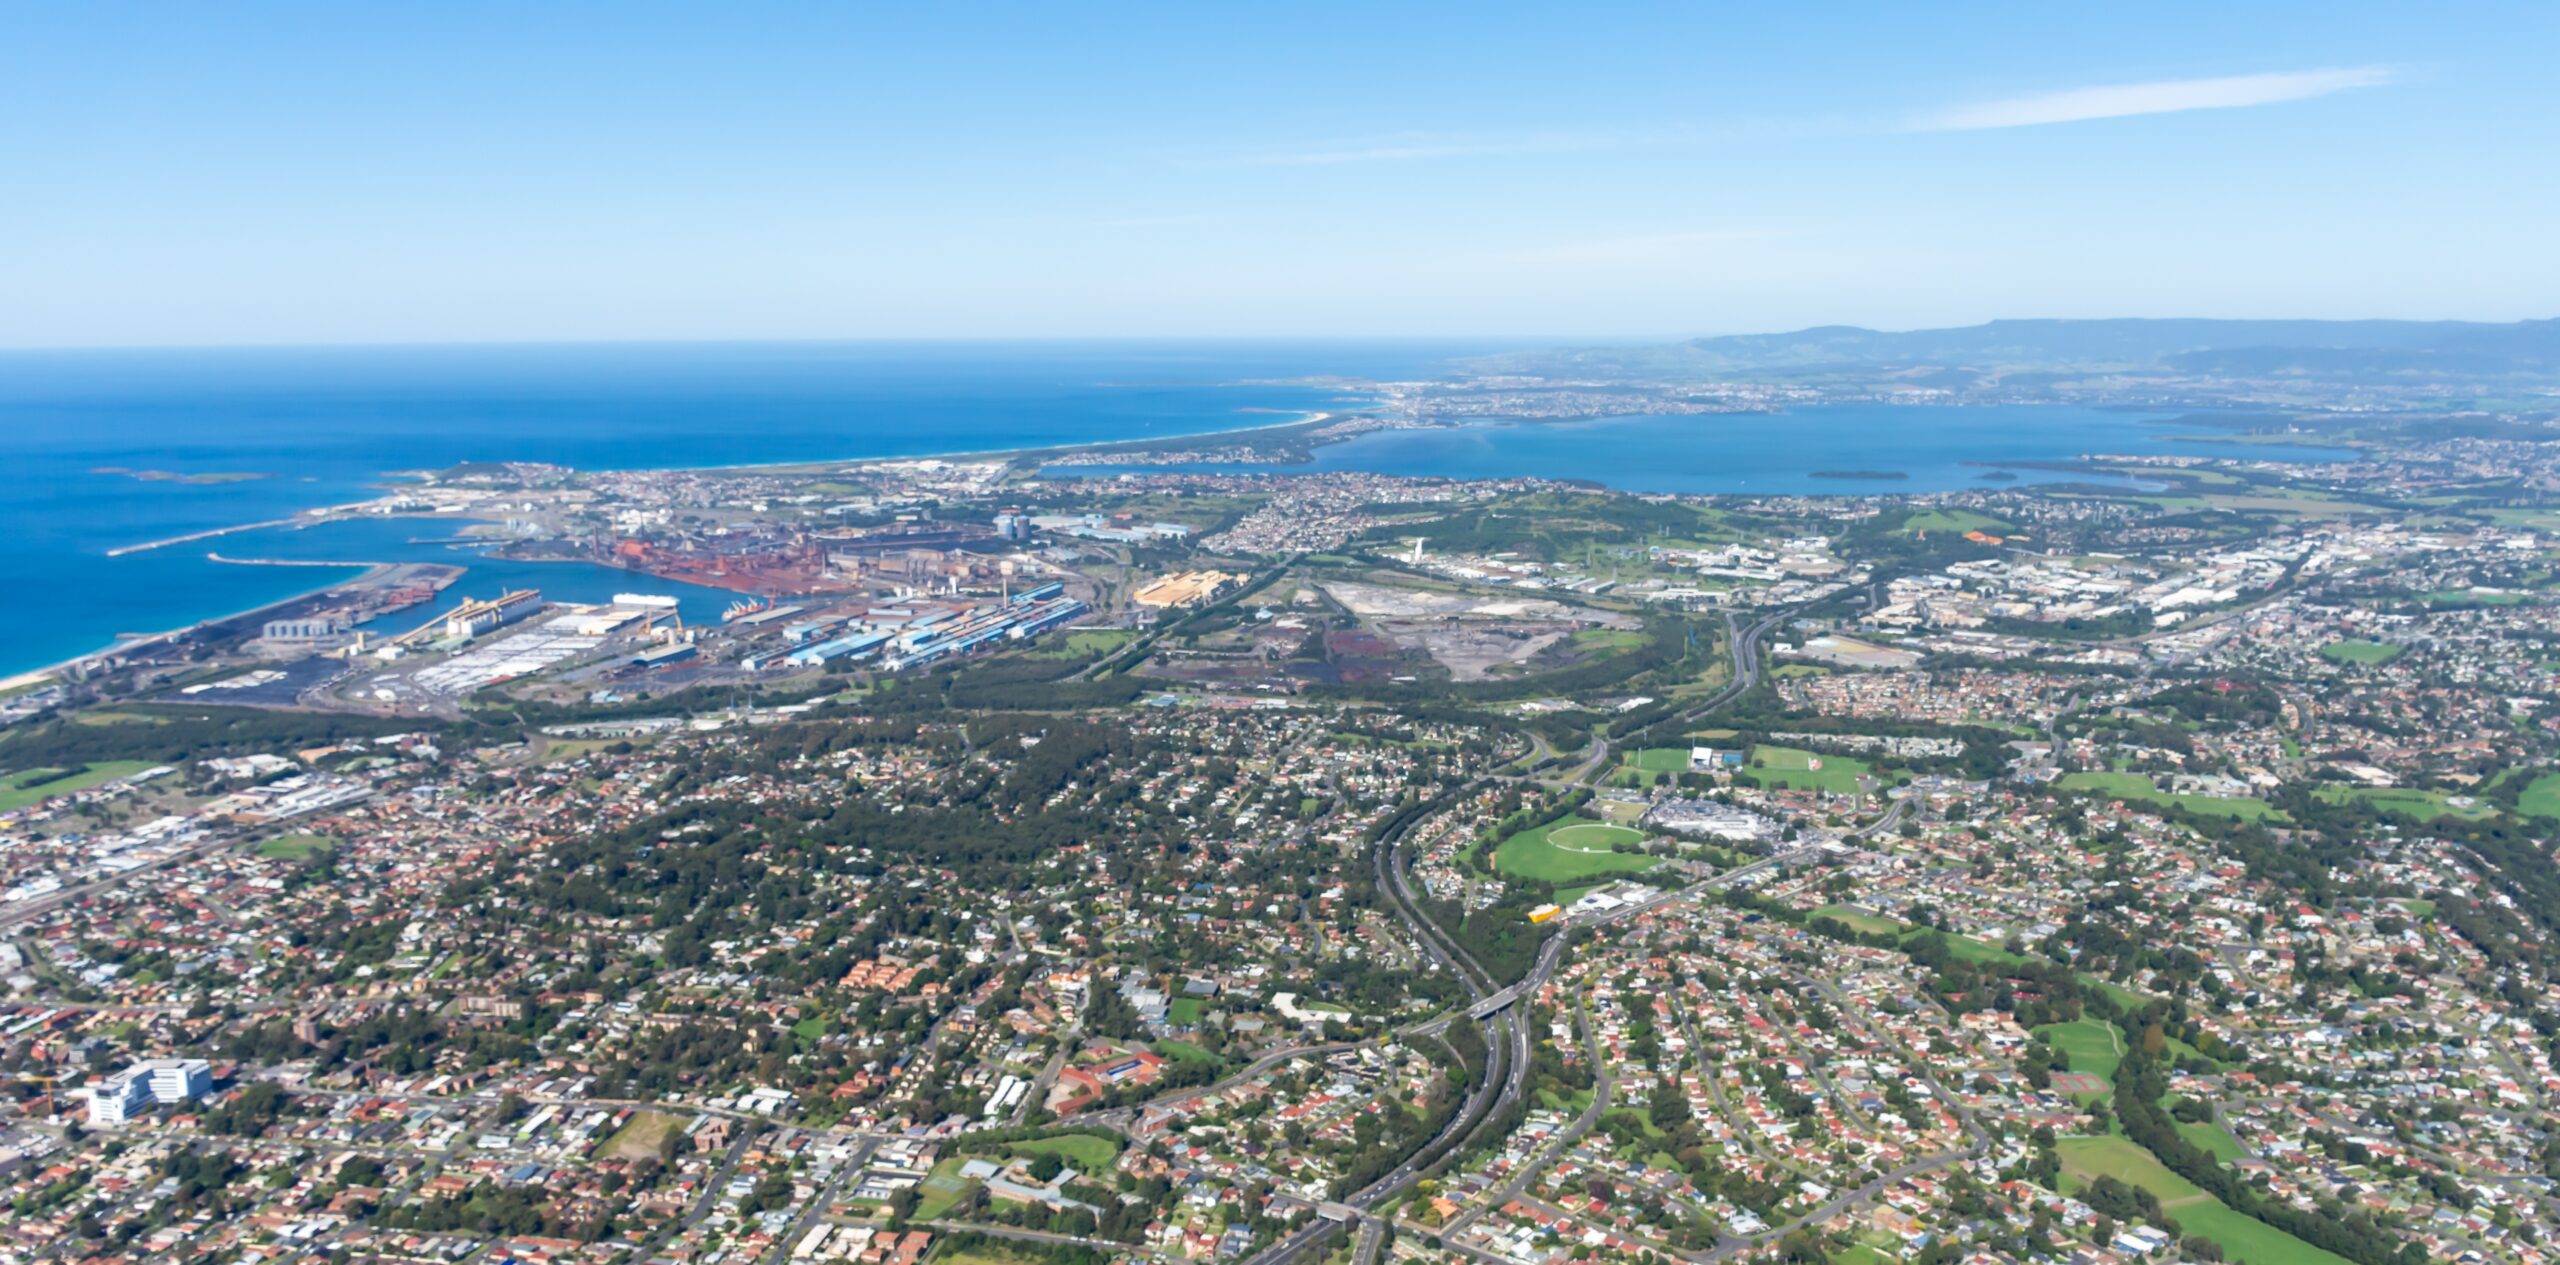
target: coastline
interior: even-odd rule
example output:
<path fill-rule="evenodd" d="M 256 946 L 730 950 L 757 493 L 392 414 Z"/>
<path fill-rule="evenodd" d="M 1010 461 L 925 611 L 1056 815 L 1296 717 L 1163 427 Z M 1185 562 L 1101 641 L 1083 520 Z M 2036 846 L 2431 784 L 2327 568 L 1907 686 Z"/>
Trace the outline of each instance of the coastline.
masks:
<path fill-rule="evenodd" d="M 770 473 L 818 472 L 845 464 L 903 461 L 1021 459 L 1083 451 L 1215 439 L 1231 442 L 1239 436 L 1286 434 L 1327 424 L 1347 415 L 1338 411 L 1317 411 L 1286 421 L 1267 421 L 1176 436 L 1150 437 L 1068 445 L 945 452 L 895 457 L 854 457 L 801 462 L 665 467 L 670 471 Z M 362 568 L 354 576 L 243 609 L 202 619 L 181 627 L 135 637 L 117 637 L 102 647 L 0 678 L 0 690 L 59 679 L 82 664 L 107 656 L 129 653 L 307 601 L 336 588 L 373 581 L 400 564 L 381 562 L 229 558 L 209 551 L 211 561 L 230 565 Z M 300 528 L 335 521 L 334 515 L 355 511 L 364 503 L 318 506 L 287 518 L 237 524 L 107 549 L 104 556 L 114 558 L 200 540 L 268 528 Z M 417 472 L 389 471 L 384 478 L 413 477 Z"/>
<path fill-rule="evenodd" d="M 892 456 L 855 456 L 808 460 L 705 465 L 577 467 L 575 474 L 634 472 L 803 475 L 822 474 L 849 466 L 930 462 L 1003 462 L 1027 465 L 1036 477 L 1041 461 L 1074 454 L 1120 454 L 1162 449 L 1246 444 L 1296 445 L 1298 460 L 1314 449 L 1349 440 L 1351 435 L 1309 445 L 1311 432 L 1346 419 L 1370 415 L 1358 409 L 1298 410 L 1243 405 L 1238 413 L 1263 415 L 1241 424 L 1193 432 L 1060 444 L 959 450 Z M 1 685 L 45 679 L 100 656 L 129 652 L 311 598 L 331 585 L 145 637 L 118 637 L 97 649 L 8 677 Z M 109 558 L 264 528 L 299 529 L 333 522 L 379 501 L 313 506 L 287 518 L 237 524 L 107 549 Z M 377 576 L 386 564 L 350 562 L 341 564 L 222 557 L 208 554 L 215 562 L 293 565 L 340 565 L 371 568 L 339 584 L 360 583 Z M 1441 424 L 1460 429 L 1481 425 L 1516 425 L 1593 419 L 1460 417 Z M 1965 462 L 1992 469 L 2077 469 L 2079 463 L 2006 460 Z M 1908 478 L 1907 472 L 1859 471 L 1818 471 L 1816 478 Z M 384 494 L 429 471 L 384 471 Z M 1737 414 L 1784 414 L 1790 406 L 1717 410 Z M 2247 443 L 2245 436 L 2206 436 L 2201 442 Z M 2118 406 L 2108 411 L 2149 412 L 2155 409 Z M 1358 388 L 1343 385 L 1344 395 L 1362 394 Z M 1276 460 L 1291 459 L 1286 452 L 1271 455 Z"/>
<path fill-rule="evenodd" d="M 347 566 L 364 568 L 358 575 L 307 589 L 288 596 L 198 621 L 179 628 L 132 637 L 120 637 L 105 647 L 0 679 L 0 690 L 41 680 L 56 679 L 81 664 L 105 656 L 124 653 L 186 637 L 220 625 L 251 618 L 308 601 L 347 585 L 376 581 L 405 563 L 316 562 L 281 564 L 336 567 Z M 241 565 L 270 565 L 256 560 L 216 559 Z"/>
<path fill-rule="evenodd" d="M 720 473 L 815 473 L 850 464 L 912 461 L 1016 460 L 1092 450 L 1211 440 L 1232 441 L 1242 436 L 1283 435 L 1319 427 L 1351 415 L 1340 411 L 1315 411 L 1284 421 L 1264 421 L 1186 434 L 1031 447 L 955 451 L 888 457 L 847 457 L 812 461 L 744 463 L 712 466 L 616 467 L 612 469 Z M 106 656 L 129 653 L 302 602 L 339 587 L 373 581 L 400 563 L 337 562 L 227 558 L 216 553 L 207 554 L 214 562 L 237 565 L 341 566 L 364 568 L 357 575 L 240 610 L 205 618 L 181 627 L 135 637 L 117 637 L 99 648 L 0 678 L 0 690 L 59 678 L 85 663 Z M 272 528 L 296 529 L 328 523 L 371 502 L 314 506 L 287 518 L 237 524 L 110 548 L 103 555 L 112 558 L 244 532 Z M 397 480 L 433 472 L 385 471 L 384 479 Z M 1262 410 L 1266 413 L 1290 414 L 1298 410 Z"/>

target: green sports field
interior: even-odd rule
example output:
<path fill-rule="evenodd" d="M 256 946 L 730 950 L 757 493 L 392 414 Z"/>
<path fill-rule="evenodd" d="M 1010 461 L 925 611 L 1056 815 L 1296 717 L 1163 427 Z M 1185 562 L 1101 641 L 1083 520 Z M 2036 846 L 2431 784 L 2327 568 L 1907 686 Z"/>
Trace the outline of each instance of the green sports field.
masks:
<path fill-rule="evenodd" d="M 2321 654 L 2333 662 L 2342 664 L 2366 666 L 2384 664 L 2400 656 L 2405 648 L 2398 645 L 2355 639 L 2348 639 L 2329 643 L 2322 648 Z"/>
<path fill-rule="evenodd" d="M 2537 778 L 2526 786 L 2519 797 L 2518 811 L 2528 817 L 2560 818 L 2560 773 L 2547 773 Z"/>
<path fill-rule="evenodd" d="M 1639 843 L 1645 836 L 1638 830 L 1577 816 L 1518 833 L 1502 841 L 1493 854 L 1497 870 L 1518 877 L 1560 884 L 1607 875 L 1641 871 L 1659 864 L 1659 858 L 1612 851 L 1614 845 Z"/>
<path fill-rule="evenodd" d="M 49 768 L 30 769 L 0 777 L 0 811 L 11 811 L 40 803 L 51 797 L 86 789 L 153 767 L 145 761 L 111 761 L 89 764 L 67 776 L 56 776 L 62 770 Z"/>
<path fill-rule="evenodd" d="M 327 836 L 307 833 L 294 833 L 263 841 L 257 846 L 256 853 L 259 857 L 269 859 L 302 860 L 317 852 L 326 851 L 335 847 L 337 840 Z"/>
<path fill-rule="evenodd" d="M 2449 802 L 2453 797 L 2449 793 L 2408 788 L 2384 788 L 2325 786 L 2317 789 L 2314 795 L 2325 801 L 2336 803 L 2358 800 L 2371 804 L 2379 810 L 2425 821 L 2451 816 L 2464 820 L 2481 820 L 2495 815 L 2495 809 L 2475 801 L 2458 806 Z"/>
<path fill-rule="evenodd" d="M 1905 924 L 1877 914 L 1841 905 L 1826 905 L 1814 911 L 1813 917 L 1817 919 L 1830 919 L 1861 933 L 1892 935 L 1904 929 Z"/>
<path fill-rule="evenodd" d="M 1065 1134 L 1051 1137 L 1004 1144 L 1004 1151 L 1019 1156 L 1053 1154 L 1074 1166 L 1079 1172 L 1089 1175 L 1107 1175 L 1121 1148 L 1108 1138 L 1087 1134 Z"/>
<path fill-rule="evenodd" d="M 1857 794 L 1862 790 L 1860 779 L 1871 773 L 1867 763 L 1851 757 L 1762 744 L 1753 748 L 1745 770 L 1762 787 L 1819 791 L 1837 794 Z"/>
<path fill-rule="evenodd" d="M 2124 1054 L 2118 1035 L 2112 1025 L 2092 1020 L 2081 1020 L 2066 1023 L 2046 1025 L 2035 1030 L 2059 1053 L 2065 1056 L 2070 1071 L 2094 1075 L 2111 1081 Z"/>
<path fill-rule="evenodd" d="M 1655 747 L 1625 753 L 1622 762 L 1644 771 L 1658 773 L 1685 773 L 1690 768 L 1690 752 L 1687 748 Z"/>

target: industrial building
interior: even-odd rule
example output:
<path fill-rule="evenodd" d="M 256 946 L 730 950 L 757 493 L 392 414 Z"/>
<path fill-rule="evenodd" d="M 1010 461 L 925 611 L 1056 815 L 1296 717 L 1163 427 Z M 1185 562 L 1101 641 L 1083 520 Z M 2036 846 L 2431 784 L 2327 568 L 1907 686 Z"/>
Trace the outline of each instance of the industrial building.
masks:
<path fill-rule="evenodd" d="M 1746 809 L 1705 799 L 1685 798 L 1667 798 L 1655 804 L 1642 818 L 1643 824 L 1662 830 L 1689 836 L 1704 836 L 1734 844 L 1765 844 L 1779 835 L 1780 827 L 1776 821 Z"/>
<path fill-rule="evenodd" d="M 1081 600 L 1060 596 L 1037 601 L 1026 594 L 1012 598 L 999 607 L 976 609 L 959 618 L 937 618 L 921 628 L 910 624 L 910 630 L 896 639 L 898 653 L 883 660 L 882 668 L 893 671 L 932 663 L 944 658 L 965 653 L 1000 639 L 1022 640 L 1084 614 L 1088 608 Z"/>
<path fill-rule="evenodd" d="M 270 641 L 320 641 L 341 637 L 350 631 L 351 626 L 343 611 L 323 611 L 306 617 L 271 620 L 262 625 L 261 637 Z"/>
<path fill-rule="evenodd" d="M 877 649 L 891 640 L 892 634 L 886 631 L 866 631 L 805 646 L 784 656 L 782 661 L 787 665 L 795 667 L 818 666 L 836 658 L 860 657 Z"/>
<path fill-rule="evenodd" d="M 677 642 L 645 649 L 632 656 L 629 665 L 644 670 L 658 668 L 693 659 L 698 656 L 698 648 L 691 643 Z"/>
<path fill-rule="evenodd" d="M 469 603 L 446 617 L 445 630 L 448 638 L 464 638 L 477 636 L 529 616 L 542 606 L 540 591 L 527 589 L 510 592 L 492 601 Z"/>
<path fill-rule="evenodd" d="M 1049 580 L 993 604 L 968 605 L 916 602 L 903 605 L 874 607 L 849 618 L 814 620 L 785 629 L 784 641 L 797 647 L 782 654 L 760 653 L 740 661 L 752 671 L 771 666 L 806 667 L 879 655 L 881 668 L 892 671 L 927 664 L 999 641 L 1025 639 L 1086 613 L 1084 602 L 1065 596 L 1063 583 Z M 817 640 L 829 631 L 840 635 Z"/>
<path fill-rule="evenodd" d="M 392 647 L 404 648 L 439 639 L 454 642 L 461 642 L 525 618 L 542 608 L 542 599 L 539 590 L 527 589 L 508 592 L 493 600 L 467 600 L 450 612 L 393 640 Z"/>

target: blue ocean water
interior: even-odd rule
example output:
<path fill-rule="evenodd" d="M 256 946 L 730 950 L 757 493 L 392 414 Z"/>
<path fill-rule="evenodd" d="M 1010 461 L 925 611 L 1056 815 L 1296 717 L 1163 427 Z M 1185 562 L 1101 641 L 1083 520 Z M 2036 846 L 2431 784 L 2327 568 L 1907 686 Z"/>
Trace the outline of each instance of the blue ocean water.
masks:
<path fill-rule="evenodd" d="M 598 600 L 625 589 L 677 593 L 699 617 L 731 599 L 585 564 L 497 562 L 411 537 L 450 537 L 451 526 L 426 519 L 251 532 L 110 558 L 109 549 L 201 530 L 272 520 L 380 494 L 396 474 L 476 460 L 539 460 L 590 469 L 664 468 L 928 454 L 1182 435 L 1245 427 L 1358 401 L 1308 378 L 1409 379 L 1437 374 L 1456 356 L 1502 349 L 1494 345 L 1389 341 L 759 344 L 0 353 L 0 573 L 23 599 L 0 625 L 0 674 L 99 650 L 124 633 L 161 631 L 283 599 L 354 574 L 328 568 L 231 566 L 207 557 L 456 562 L 470 566 L 459 592 L 480 595 L 529 584 L 566 600 Z M 2141 418 L 2088 410 L 1873 408 L 1758 416 L 1651 418 L 1380 433 L 1320 449 L 1306 469 L 1473 476 L 1543 474 L 1663 491 L 1918 491 L 1978 485 L 1976 461 L 2061 459 L 2089 451 L 2179 451 Z M 140 480 L 100 468 L 271 476 L 220 485 Z M 1874 485 L 1807 478 L 1814 469 L 1903 469 L 1910 479 Z"/>
<path fill-rule="evenodd" d="M 1375 431 L 1314 450 L 1306 463 L 1202 468 L 1281 472 L 1360 471 L 1409 476 L 1580 479 L 1635 492 L 1795 495 L 1928 492 L 2090 480 L 2087 474 L 2012 467 L 2013 480 L 1987 481 L 1988 463 L 2065 462 L 2092 453 L 2209 456 L 2238 460 L 2330 461 L 2351 455 L 2338 450 L 2253 443 L 2196 442 L 2218 431 L 2165 423 L 2166 414 L 2137 414 L 2079 406 L 1952 407 L 1874 404 L 1798 407 L 1780 413 L 1615 417 L 1572 421 L 1490 422 L 1445 428 Z M 1821 478 L 1824 472 L 1898 472 L 1903 478 Z M 1123 467 L 1083 467 L 1061 473 L 1114 473 Z"/>
<path fill-rule="evenodd" d="M 104 647 L 122 633 L 160 631 L 276 601 L 344 578 L 350 571 L 222 565 L 205 555 L 471 563 L 461 591 L 478 593 L 529 580 L 565 599 L 672 588 L 602 567 L 484 562 L 407 537 L 450 535 L 433 521 L 250 533 L 111 558 L 108 549 L 216 527 L 271 520 L 380 494 L 390 474 L 478 460 L 540 460 L 587 468 L 661 468 L 937 453 L 1188 434 L 1258 425 L 1344 401 L 1336 390 L 1262 383 L 1322 375 L 1409 377 L 1482 344 L 1191 341 L 1156 345 L 1119 342 L 759 344 L 0 353 L 0 572 L 23 599 L 0 625 L 0 674 L 45 665 Z M 215 485 L 141 481 L 98 468 L 273 476 Z"/>

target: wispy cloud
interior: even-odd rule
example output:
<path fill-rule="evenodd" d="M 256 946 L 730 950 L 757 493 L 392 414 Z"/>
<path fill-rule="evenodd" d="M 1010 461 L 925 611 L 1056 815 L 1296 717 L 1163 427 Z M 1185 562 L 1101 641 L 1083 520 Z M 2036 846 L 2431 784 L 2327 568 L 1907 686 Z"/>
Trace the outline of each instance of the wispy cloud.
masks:
<path fill-rule="evenodd" d="M 1196 213 L 1169 213 L 1167 214 L 1141 215 L 1106 219 L 1097 222 L 1096 227 L 1107 229 L 1146 229 L 1190 226 L 1210 222 L 1211 217 Z"/>
<path fill-rule="evenodd" d="M 1540 131 L 1505 135 L 1406 134 L 1337 141 L 1300 148 L 1237 154 L 1206 161 L 1205 166 L 1238 168 L 1261 167 L 1298 167 L 1421 161 L 1473 157 L 1563 153 L 1624 147 L 1640 139 L 1631 133 Z"/>
<path fill-rule="evenodd" d="M 2309 99 L 2355 89 L 2386 85 L 2395 81 L 2398 73 L 2388 66 L 2364 66 L 2100 86 L 1959 106 L 1922 116 L 1908 124 L 1912 131 L 1952 131 L 1994 129 L 2200 110 L 2257 106 Z"/>
<path fill-rule="evenodd" d="M 1712 255 L 1737 244 L 1768 239 L 1770 232 L 1751 229 L 1725 229 L 1721 230 L 1688 230 L 1637 234 L 1572 242 L 1527 250 L 1516 256 L 1519 262 L 1533 264 L 1596 265 L 1656 263 Z"/>

